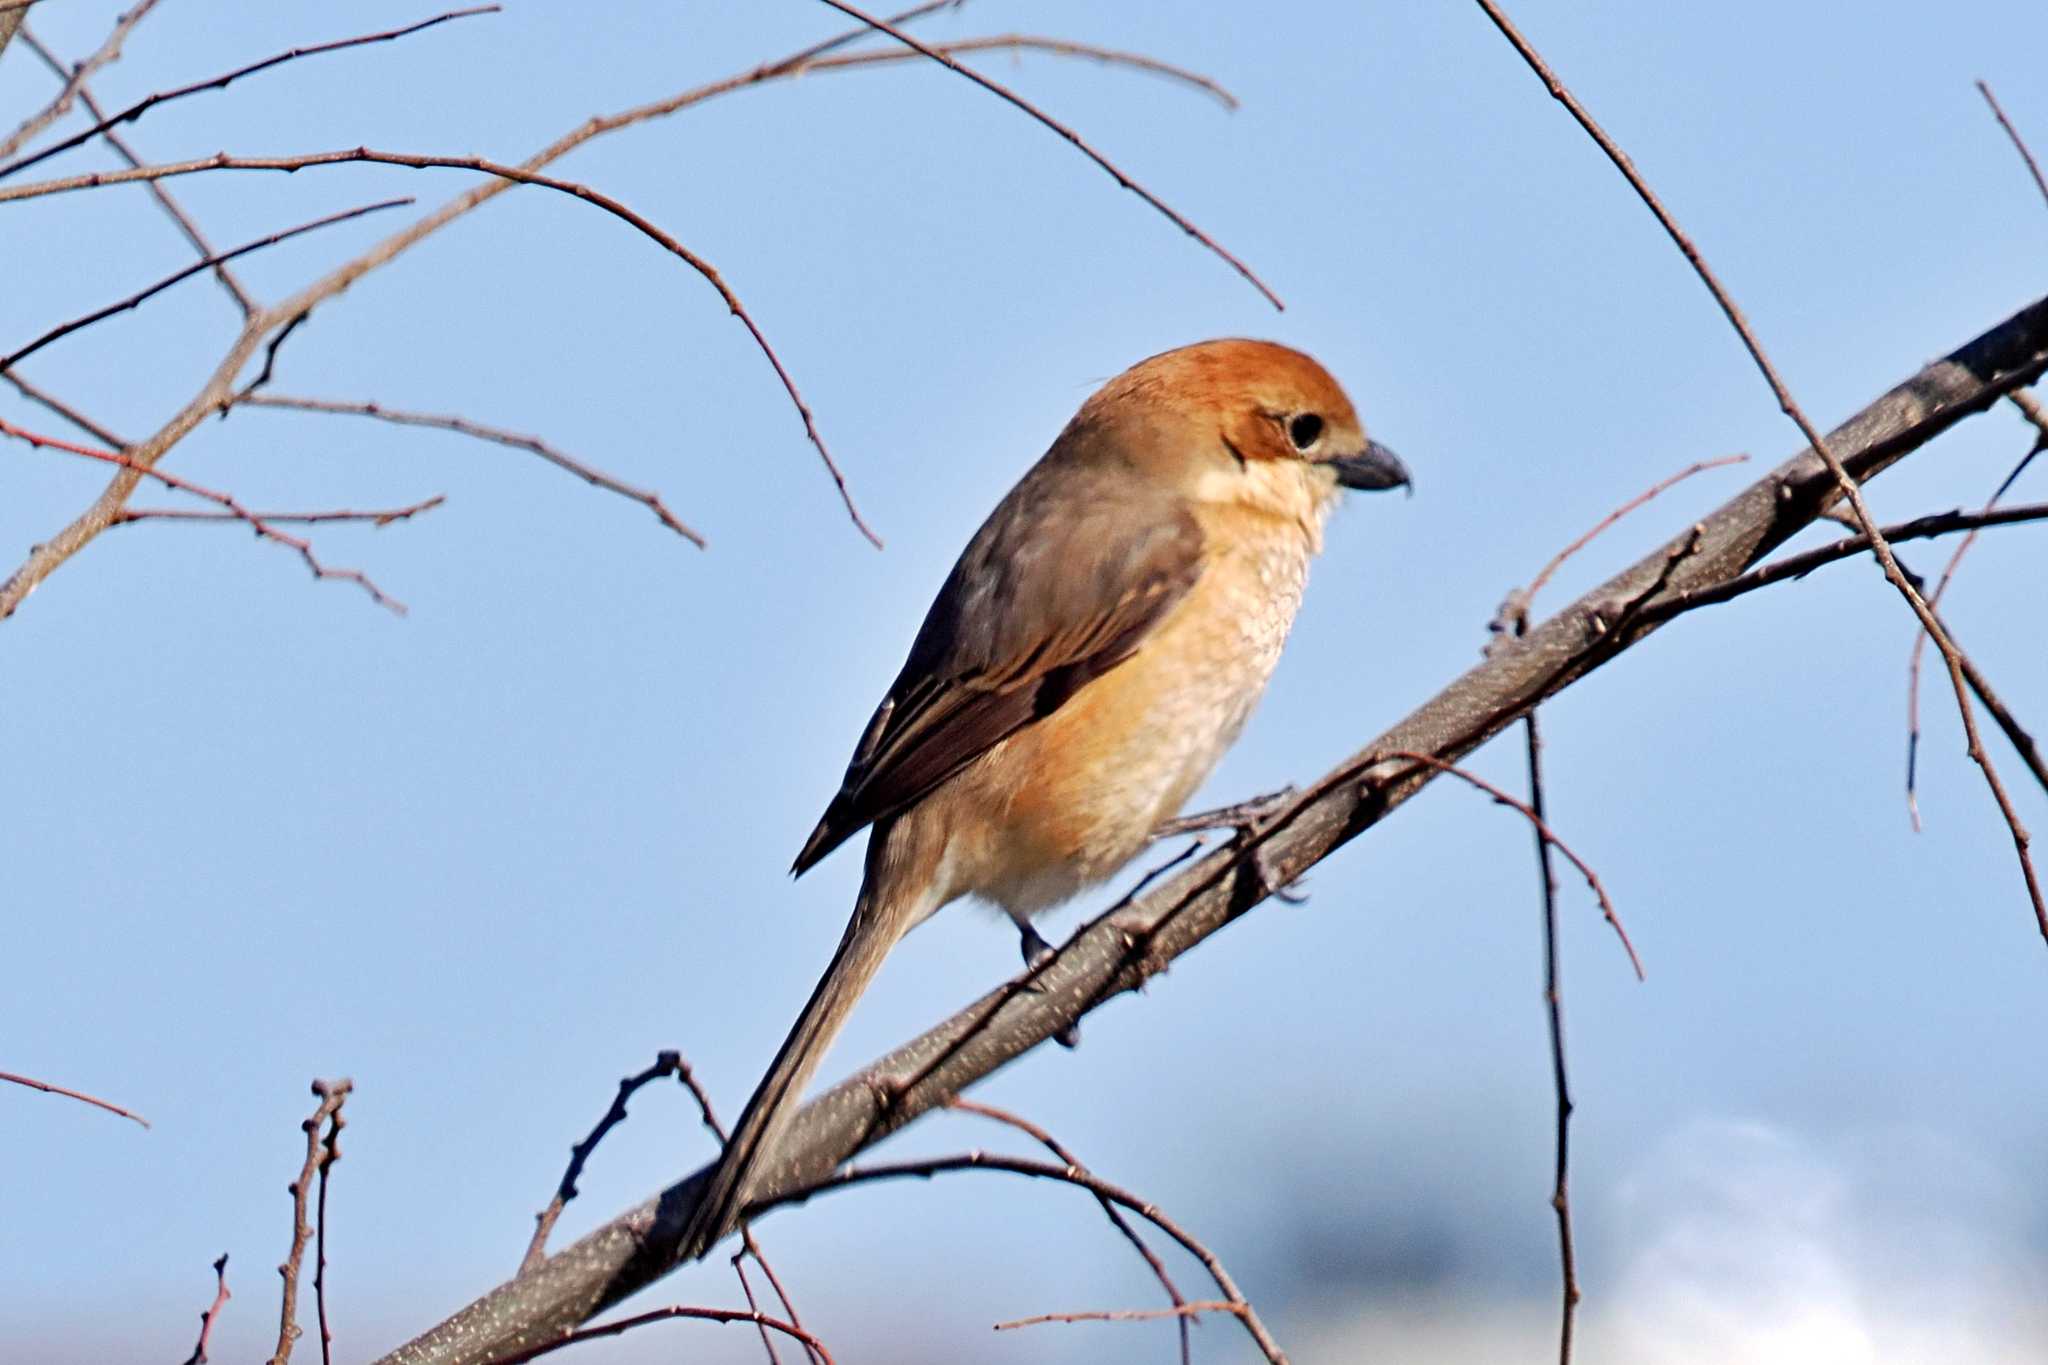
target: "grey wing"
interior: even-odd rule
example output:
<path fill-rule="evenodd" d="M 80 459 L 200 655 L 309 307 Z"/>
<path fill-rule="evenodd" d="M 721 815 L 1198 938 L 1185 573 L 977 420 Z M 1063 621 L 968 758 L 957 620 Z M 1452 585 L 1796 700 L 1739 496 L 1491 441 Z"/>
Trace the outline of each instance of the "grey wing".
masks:
<path fill-rule="evenodd" d="M 1082 686 L 1123 662 L 1196 581 L 1201 569 L 1202 532 L 1186 508 L 1121 469 L 1086 469 L 1047 458 L 1006 497 L 963 553 L 929 612 L 902 671 L 877 709 L 849 765 L 844 782 L 794 862 L 799 875 L 867 824 L 905 808 L 1003 739 L 1057 710 Z"/>

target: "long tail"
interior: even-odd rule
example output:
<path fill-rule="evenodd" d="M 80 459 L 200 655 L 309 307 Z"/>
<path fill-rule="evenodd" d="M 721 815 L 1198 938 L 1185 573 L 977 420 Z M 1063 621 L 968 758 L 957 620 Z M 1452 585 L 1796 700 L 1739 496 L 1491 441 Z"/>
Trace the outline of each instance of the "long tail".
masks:
<path fill-rule="evenodd" d="M 677 1252 L 682 1260 L 699 1259 L 736 1226 L 759 1181 L 760 1165 L 781 1139 L 795 1113 L 798 1100 L 853 1007 L 877 973 L 886 955 L 910 926 L 893 897 L 885 897 L 870 876 L 833 959 L 729 1136 L 722 1156 L 680 1239 Z"/>

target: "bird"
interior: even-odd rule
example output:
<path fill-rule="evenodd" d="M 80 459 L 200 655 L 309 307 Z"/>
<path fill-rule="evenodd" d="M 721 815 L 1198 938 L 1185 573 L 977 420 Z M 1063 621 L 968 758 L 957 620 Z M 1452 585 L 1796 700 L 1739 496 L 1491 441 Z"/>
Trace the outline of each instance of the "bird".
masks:
<path fill-rule="evenodd" d="M 1169 350 L 1135 364 L 1096 391 L 970 539 L 927 613 L 904 662 L 858 742 L 841 784 L 792 865 L 798 877 L 869 825 L 863 885 L 834 957 L 735 1127 L 677 1241 L 679 1260 L 698 1259 L 736 1226 L 824 1053 L 892 947 L 910 930 L 948 903 L 970 895 L 995 904 L 1016 923 L 1027 964 L 1051 952 L 1030 919 L 1116 874 L 1187 801 L 1243 727 L 1278 660 L 1339 490 L 1413 487 L 1401 459 L 1367 435 L 1343 389 L 1314 358 L 1276 342 L 1226 338 Z"/>

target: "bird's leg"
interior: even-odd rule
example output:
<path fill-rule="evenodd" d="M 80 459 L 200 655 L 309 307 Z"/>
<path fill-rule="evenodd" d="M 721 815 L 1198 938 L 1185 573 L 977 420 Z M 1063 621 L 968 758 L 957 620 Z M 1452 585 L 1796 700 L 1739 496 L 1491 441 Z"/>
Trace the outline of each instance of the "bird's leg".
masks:
<path fill-rule="evenodd" d="M 1035 970 L 1055 955 L 1057 950 L 1038 933 L 1027 917 L 1019 915 L 1013 917 L 1020 934 L 1020 950 L 1027 972 Z M 1077 1047 L 1080 1040 L 1079 1025 L 1075 1022 L 1055 1036 L 1055 1040 L 1068 1049 Z M 1034 985 L 1031 989 L 1043 989 Z"/>
<path fill-rule="evenodd" d="M 1176 817 L 1163 822 L 1150 835 L 1152 841 L 1216 829 L 1232 829 L 1242 833 L 1285 809 L 1297 793 L 1292 784 L 1277 790 L 1228 806 Z"/>

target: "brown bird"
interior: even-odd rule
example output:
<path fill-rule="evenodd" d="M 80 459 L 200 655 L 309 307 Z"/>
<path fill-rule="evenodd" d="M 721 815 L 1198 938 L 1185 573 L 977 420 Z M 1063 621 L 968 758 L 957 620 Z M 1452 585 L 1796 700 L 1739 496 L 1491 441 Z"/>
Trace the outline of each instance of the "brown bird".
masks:
<path fill-rule="evenodd" d="M 997 506 L 958 559 L 855 751 L 841 787 L 794 862 L 798 876 L 870 823 L 864 884 L 837 952 L 734 1130 L 679 1244 L 685 1259 L 700 1256 L 735 1226 L 824 1051 L 897 940 L 944 905 L 970 894 L 1000 906 L 1020 927 L 1027 962 L 1048 951 L 1029 918 L 1112 876 L 1178 811 L 1241 730 L 1280 655 L 1339 487 L 1385 489 L 1410 483 L 1401 461 L 1366 435 L 1344 391 L 1311 357 L 1274 343 L 1230 338 L 1157 354 L 1118 376 L 1087 400 L 1050 449 Z"/>

